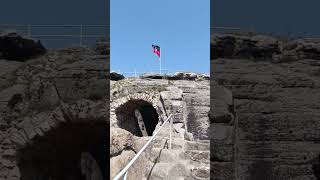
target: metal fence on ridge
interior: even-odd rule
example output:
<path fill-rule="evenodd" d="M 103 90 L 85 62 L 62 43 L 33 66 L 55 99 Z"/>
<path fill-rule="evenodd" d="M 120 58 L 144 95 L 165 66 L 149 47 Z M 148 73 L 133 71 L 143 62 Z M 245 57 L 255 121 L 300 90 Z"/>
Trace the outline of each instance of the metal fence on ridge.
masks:
<path fill-rule="evenodd" d="M 152 75 L 160 74 L 160 72 L 159 70 L 151 71 L 127 71 L 123 72 L 120 70 L 111 70 L 111 72 L 116 72 L 116 73 L 124 75 L 126 77 L 138 77 L 149 74 L 150 75 L 154 74 Z M 192 73 L 196 73 L 210 75 L 210 73 L 196 72 L 185 70 L 177 70 L 173 72 L 174 71 L 170 71 L 166 69 L 162 69 L 161 72 L 162 75 L 173 75 L 178 72 L 183 72 L 188 73 L 188 72 Z"/>

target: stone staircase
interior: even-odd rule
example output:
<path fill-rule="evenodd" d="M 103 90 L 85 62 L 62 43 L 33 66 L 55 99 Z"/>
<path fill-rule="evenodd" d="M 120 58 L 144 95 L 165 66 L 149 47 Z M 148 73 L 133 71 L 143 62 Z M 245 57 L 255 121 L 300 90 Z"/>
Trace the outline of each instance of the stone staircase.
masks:
<path fill-rule="evenodd" d="M 172 149 L 168 148 L 169 139 L 168 139 L 170 130 L 168 126 L 163 127 L 154 143 L 150 152 L 153 160 L 153 163 L 151 167 L 147 166 L 147 174 L 142 180 L 205 180 L 210 179 L 210 143 L 207 132 L 209 125 L 208 113 L 210 108 L 209 90 L 206 84 L 200 82 L 198 83 L 190 84 L 186 81 L 179 81 L 166 88 L 166 91 L 161 92 L 161 96 L 167 114 L 174 114 L 173 120 Z"/>
<path fill-rule="evenodd" d="M 172 149 L 168 149 L 167 146 L 160 147 L 155 145 L 152 150 L 152 154 L 156 155 L 157 157 L 152 168 L 148 171 L 150 172 L 147 177 L 144 177 L 144 180 L 189 180 L 193 179 L 202 180 L 206 180 L 210 178 L 210 146 L 209 141 L 195 142 L 191 141 L 187 141 L 180 138 L 175 138 L 172 142 Z"/>

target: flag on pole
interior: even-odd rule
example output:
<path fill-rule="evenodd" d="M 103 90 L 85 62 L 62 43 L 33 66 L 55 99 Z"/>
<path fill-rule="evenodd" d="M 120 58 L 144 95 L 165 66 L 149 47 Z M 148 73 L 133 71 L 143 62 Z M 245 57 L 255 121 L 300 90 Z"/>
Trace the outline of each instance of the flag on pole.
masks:
<path fill-rule="evenodd" d="M 160 46 L 156 45 L 152 45 L 153 49 L 153 51 L 160 59 Z"/>

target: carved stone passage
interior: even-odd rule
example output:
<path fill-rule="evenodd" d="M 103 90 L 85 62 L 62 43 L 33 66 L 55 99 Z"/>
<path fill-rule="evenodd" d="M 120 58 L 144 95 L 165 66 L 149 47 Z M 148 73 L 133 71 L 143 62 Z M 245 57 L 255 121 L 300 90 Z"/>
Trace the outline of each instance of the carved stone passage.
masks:
<path fill-rule="evenodd" d="M 43 136 L 34 138 L 33 141 L 23 148 L 18 151 L 18 166 L 21 173 L 21 180 L 49 179 L 52 180 L 99 180 L 105 179 L 106 160 L 105 155 L 107 154 L 105 144 L 105 137 L 107 136 L 104 125 L 100 123 L 65 123 L 56 128 L 53 129 Z"/>
<path fill-rule="evenodd" d="M 153 107 L 153 106 L 149 104 L 146 104 L 139 107 L 139 112 L 141 113 L 145 128 L 145 132 L 146 131 L 148 136 L 152 136 L 153 132 L 155 129 L 157 125 L 159 120 L 158 119 L 158 115 L 156 111 Z"/>
<path fill-rule="evenodd" d="M 97 163 L 90 153 L 86 152 L 85 152 L 81 154 L 81 172 L 83 177 L 84 175 L 85 179 L 86 180 L 103 180 L 103 177 L 98 164 Z"/>
<path fill-rule="evenodd" d="M 156 127 L 159 122 L 159 116 L 156 109 L 154 108 L 152 104 L 148 102 L 143 100 L 138 99 L 136 100 L 130 100 L 126 102 L 120 106 L 115 110 L 116 114 L 117 122 L 118 127 L 119 127 L 128 131 L 137 136 L 152 136 L 152 134 Z"/>

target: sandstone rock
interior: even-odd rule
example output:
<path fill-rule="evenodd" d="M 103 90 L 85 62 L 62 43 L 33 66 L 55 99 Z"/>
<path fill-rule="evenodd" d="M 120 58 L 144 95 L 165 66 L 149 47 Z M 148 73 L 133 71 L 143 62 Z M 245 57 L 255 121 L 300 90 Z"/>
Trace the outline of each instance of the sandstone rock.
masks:
<path fill-rule="evenodd" d="M 155 74 L 145 74 L 141 75 L 141 78 L 144 79 L 163 79 L 164 77 L 164 75 L 162 75 L 154 73 Z"/>
<path fill-rule="evenodd" d="M 110 80 L 113 81 L 118 81 L 124 79 L 124 76 L 121 74 L 119 74 L 115 72 L 111 72 L 110 75 Z"/>
<path fill-rule="evenodd" d="M 206 167 L 194 167 L 196 168 L 192 169 L 192 172 L 193 176 L 197 177 L 198 178 L 210 178 L 210 168 Z"/>
<path fill-rule="evenodd" d="M 314 161 L 317 157 L 319 144 L 313 142 L 320 137 L 318 131 L 319 108 L 319 102 L 315 101 L 319 96 L 318 53 L 318 43 L 304 40 L 297 40 L 286 43 L 279 41 L 280 53 L 274 52 L 273 60 L 268 56 L 269 60 L 261 61 L 243 54 L 239 57 L 232 53 L 220 57 L 210 61 L 216 69 L 212 74 L 216 83 L 225 87 L 220 90 L 214 86 L 211 90 L 211 103 L 213 107 L 210 112 L 211 126 L 211 168 L 212 179 L 234 179 L 236 174 L 238 179 L 272 179 L 276 178 L 285 179 L 315 179 L 315 173 L 312 169 Z M 258 45 L 270 50 L 273 40 L 263 45 Z M 235 39 L 232 43 L 237 44 L 240 37 L 232 35 L 226 36 Z M 219 121 L 213 117 L 217 114 L 221 117 Z M 221 51 L 228 50 L 226 45 Z M 252 43 L 252 36 L 248 42 L 248 44 Z M 233 114 L 233 118 L 224 115 Z M 233 52 L 238 50 L 235 45 Z M 212 47 L 216 46 L 212 41 Z"/>
<path fill-rule="evenodd" d="M 130 151 L 123 151 L 121 154 L 121 156 L 116 156 L 111 158 L 110 161 L 110 168 L 111 166 L 110 173 L 110 179 L 111 179 L 117 175 L 127 164 L 134 156 L 135 154 L 134 152 L 129 150 Z"/>
<path fill-rule="evenodd" d="M 111 147 L 110 151 L 110 155 L 111 157 L 116 156 L 116 155 L 121 153 L 123 150 L 134 149 L 134 142 L 133 135 L 127 131 L 120 128 L 115 128 L 111 127 L 110 132 L 111 136 L 110 139 L 110 147 Z"/>
<path fill-rule="evenodd" d="M 19 67 L 23 65 L 23 63 L 21 62 L 6 60 L 0 60 L 0 90 L 7 88 L 15 84 L 17 79 L 15 72 L 16 72 Z"/>
<path fill-rule="evenodd" d="M 256 59 L 254 60 L 260 59 L 271 60 L 271 62 L 283 62 L 296 61 L 300 59 L 320 59 L 319 54 L 320 47 L 319 42 L 315 41 L 309 41 L 306 39 L 302 39 L 294 40 L 287 42 L 283 42 L 282 40 L 269 36 L 258 35 L 250 36 L 226 34 L 214 34 L 211 48 L 212 54 L 211 59 L 224 58 L 233 58 Z"/>
<path fill-rule="evenodd" d="M 1 36 L 0 48 L 0 58 L 8 58 L 3 55 L 10 56 L 8 60 L 0 60 L 1 67 L 0 76 L 0 89 L 2 96 L 0 96 L 0 142 L 0 151 L 1 155 L 0 162 L 0 179 L 21 179 L 26 178 L 26 171 L 34 171 L 25 167 L 21 159 L 27 158 L 31 157 L 33 161 L 25 160 L 32 164 L 38 164 L 37 159 L 45 159 L 36 150 L 49 154 L 48 156 L 56 162 L 48 163 L 43 166 L 54 172 L 54 167 L 60 162 L 62 158 L 54 158 L 57 154 L 53 154 L 59 149 L 65 148 L 69 150 L 72 145 L 66 148 L 64 143 L 69 137 L 59 139 L 59 143 L 53 143 L 51 138 L 59 137 L 59 133 L 64 132 L 64 128 L 74 128 L 76 134 L 78 128 L 82 129 L 84 134 L 88 133 L 80 142 L 87 142 L 90 135 L 98 136 L 100 133 L 105 137 L 101 130 L 93 129 L 98 124 L 110 126 L 106 122 L 108 110 L 105 101 L 109 86 L 104 75 L 108 70 L 106 55 L 99 55 L 93 50 L 86 48 L 51 49 L 42 56 L 41 44 L 37 44 L 35 41 L 23 38 L 13 34 Z M 9 49 L 1 49 L 4 36 L 7 42 L 14 43 Z M 75 135 L 74 140 L 75 145 L 79 140 L 79 136 Z M 77 160 L 72 157 L 65 157 L 65 159 L 70 158 L 70 162 Z M 91 142 L 86 145 L 94 142 L 98 138 L 93 138 Z M 1 54 L 2 50 L 9 51 L 4 54 Z M 84 124 L 88 124 L 88 129 L 84 128 Z M 27 173 L 36 173 L 40 170 L 38 169 L 33 172 Z M 44 146 L 53 147 L 48 150 Z M 1 158 L 10 160 L 3 162 Z M 75 163 L 72 167 L 76 168 L 78 167 Z M 7 166 L 3 167 L 2 162 Z M 12 53 L 16 53 L 14 57 Z M 81 150 L 79 148 L 74 151 Z M 36 158 L 32 158 L 35 154 Z M 73 172 L 69 172 L 73 176 Z"/>
<path fill-rule="evenodd" d="M 25 90 L 25 86 L 23 85 L 18 84 L 9 88 L 2 90 L 0 94 L 0 109 L 4 109 L 2 108 L 8 107 L 11 109 L 13 109 L 16 104 L 22 102 L 22 95 L 23 95 Z"/>
<path fill-rule="evenodd" d="M 195 73 L 190 73 L 180 72 L 176 72 L 174 75 L 175 79 L 178 80 L 178 79 L 181 80 L 195 80 L 197 78 L 197 74 Z"/>
<path fill-rule="evenodd" d="M 236 57 L 247 58 L 264 59 L 271 58 L 275 54 L 280 54 L 280 48 L 278 42 L 275 38 L 264 36 L 258 36 L 248 37 L 244 36 L 226 35 L 215 35 L 213 43 L 211 48 L 214 59 L 221 57 Z"/>
<path fill-rule="evenodd" d="M 7 60 L 26 61 L 26 60 L 36 56 L 43 55 L 46 51 L 46 50 L 39 41 L 37 42 L 31 39 L 24 38 L 15 33 L 9 33 L 7 34 L 1 34 L 0 37 L 0 58 L 7 59 Z"/>

